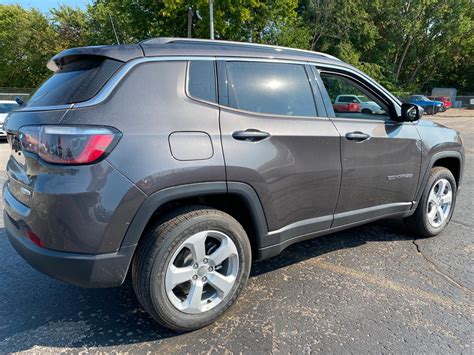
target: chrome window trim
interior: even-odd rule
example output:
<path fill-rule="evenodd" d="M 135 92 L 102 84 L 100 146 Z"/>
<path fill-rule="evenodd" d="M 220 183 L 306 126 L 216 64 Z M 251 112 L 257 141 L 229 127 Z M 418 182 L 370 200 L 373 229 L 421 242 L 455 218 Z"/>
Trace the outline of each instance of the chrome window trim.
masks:
<path fill-rule="evenodd" d="M 258 62 L 275 63 L 290 64 L 309 65 L 314 66 L 318 71 L 318 67 L 331 69 L 337 69 L 346 71 L 359 77 L 375 86 L 396 104 L 400 106 L 400 101 L 387 90 L 369 77 L 362 73 L 343 65 L 337 65 L 317 62 L 317 59 L 304 61 L 287 59 L 252 57 L 220 56 L 187 56 L 170 56 L 148 57 L 137 58 L 125 63 L 98 92 L 93 98 L 82 102 L 71 104 L 47 106 L 27 107 L 16 110 L 21 112 L 30 111 L 38 111 L 61 110 L 76 108 L 83 108 L 97 105 L 107 100 L 114 90 L 125 76 L 136 66 L 143 63 L 171 61 L 209 60 L 216 61 L 237 61 Z M 215 106 L 229 107 L 197 99 L 191 98 L 190 99 Z M 286 117 L 297 117 L 295 116 L 283 116 Z M 316 117 L 314 116 L 302 116 L 305 117 Z M 249 113 L 253 112 L 243 111 Z"/>
<path fill-rule="evenodd" d="M 103 102 L 107 99 L 125 76 L 136 66 L 143 63 L 171 61 L 179 61 L 206 60 L 219 61 L 217 60 L 228 61 L 236 61 L 259 62 L 290 64 L 303 65 L 312 64 L 317 65 L 313 62 L 300 61 L 272 58 L 237 57 L 221 56 L 163 56 L 161 57 L 144 57 L 135 59 L 128 62 L 116 73 L 112 77 L 104 86 L 95 97 L 83 102 L 72 104 L 72 108 L 81 108 L 94 106 Z M 187 95 L 190 99 L 215 106 L 224 107 L 228 107 L 222 105 L 193 98 Z M 303 116 L 306 117 L 316 117 L 314 116 Z M 297 116 L 288 116 L 292 118 Z"/>
<path fill-rule="evenodd" d="M 215 57 L 208 57 L 198 56 L 194 57 L 190 56 L 164 56 L 162 57 L 143 57 L 131 60 L 119 69 L 119 71 L 113 75 L 111 79 L 105 84 L 96 96 L 89 100 L 79 103 L 74 104 L 74 108 L 81 108 L 85 107 L 94 106 L 101 103 L 106 100 L 118 85 L 123 78 L 136 66 L 139 64 L 154 62 L 173 61 L 203 60 L 215 60 Z"/>
<path fill-rule="evenodd" d="M 268 113 L 263 113 L 239 109 L 223 105 L 219 105 L 220 108 L 226 110 L 232 111 L 237 113 L 250 115 L 257 116 L 260 118 L 271 118 L 286 119 L 295 120 L 293 119 L 321 120 L 328 121 L 329 119 L 328 117 L 322 116 L 309 116 L 287 115 L 280 115 Z"/>

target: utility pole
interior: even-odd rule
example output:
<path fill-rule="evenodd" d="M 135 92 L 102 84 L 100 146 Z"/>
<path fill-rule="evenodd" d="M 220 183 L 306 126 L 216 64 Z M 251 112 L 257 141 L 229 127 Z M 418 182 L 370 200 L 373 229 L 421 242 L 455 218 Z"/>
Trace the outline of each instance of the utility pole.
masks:
<path fill-rule="evenodd" d="M 188 21 L 187 36 L 188 38 L 192 38 L 192 24 L 194 12 L 191 6 L 190 8 L 189 6 L 188 11 Z"/>
<path fill-rule="evenodd" d="M 210 16 L 210 39 L 213 40 L 214 38 L 214 25 L 213 8 L 213 0 L 209 0 Z"/>

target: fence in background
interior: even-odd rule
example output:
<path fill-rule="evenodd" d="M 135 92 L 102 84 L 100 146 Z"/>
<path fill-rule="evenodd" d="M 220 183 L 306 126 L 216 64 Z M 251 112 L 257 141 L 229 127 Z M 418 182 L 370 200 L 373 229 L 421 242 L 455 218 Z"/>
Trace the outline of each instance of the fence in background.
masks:
<path fill-rule="evenodd" d="M 459 108 L 469 108 L 474 109 L 474 95 L 469 95 L 471 96 L 457 96 L 456 99 L 454 107 Z"/>
<path fill-rule="evenodd" d="M 27 100 L 30 96 L 34 90 L 35 89 L 27 88 L 18 88 L 0 87 L 0 100 L 14 100 L 16 96 L 20 98 L 24 101 L 28 101 Z"/>

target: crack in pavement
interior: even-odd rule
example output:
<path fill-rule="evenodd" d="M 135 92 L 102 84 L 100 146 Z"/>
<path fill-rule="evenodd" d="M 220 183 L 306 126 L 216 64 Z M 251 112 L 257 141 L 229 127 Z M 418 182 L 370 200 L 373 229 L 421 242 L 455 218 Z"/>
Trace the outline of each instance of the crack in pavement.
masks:
<path fill-rule="evenodd" d="M 418 253 L 431 265 L 435 272 L 439 274 L 451 283 L 455 285 L 467 293 L 473 293 L 473 291 L 459 282 L 454 279 L 450 276 L 438 268 L 437 264 L 423 253 L 420 248 L 419 244 L 417 243 L 418 239 L 415 239 L 412 241 Z"/>
<path fill-rule="evenodd" d="M 451 223 L 455 223 L 463 226 L 469 228 L 473 228 L 473 226 L 467 224 L 456 220 L 455 219 L 451 219 L 450 223 L 451 221 Z"/>

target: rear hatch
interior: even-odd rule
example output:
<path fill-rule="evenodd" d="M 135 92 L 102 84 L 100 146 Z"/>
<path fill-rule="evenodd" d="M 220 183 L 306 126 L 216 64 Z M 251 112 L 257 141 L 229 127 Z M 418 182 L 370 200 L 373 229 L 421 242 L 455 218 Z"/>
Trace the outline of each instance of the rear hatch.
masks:
<path fill-rule="evenodd" d="M 48 64 L 48 69 L 54 70 L 52 74 L 36 91 L 22 108 L 9 114 L 5 123 L 5 128 L 11 151 L 9 160 L 7 164 L 8 187 L 12 195 L 26 206 L 30 206 L 31 196 L 35 186 L 38 175 L 44 165 L 38 156 L 25 151 L 22 141 L 21 132 L 31 126 L 60 125 L 62 119 L 75 103 L 83 102 L 93 98 L 113 75 L 118 71 L 125 61 L 142 56 L 142 52 L 140 46 L 102 46 L 98 47 L 86 47 L 67 50 L 53 57 Z"/>

